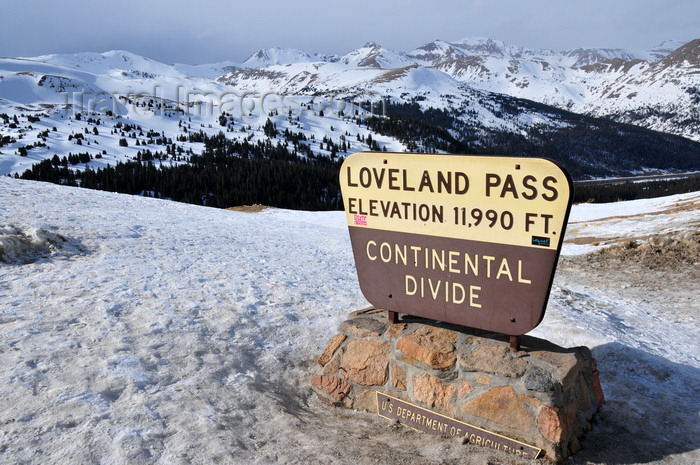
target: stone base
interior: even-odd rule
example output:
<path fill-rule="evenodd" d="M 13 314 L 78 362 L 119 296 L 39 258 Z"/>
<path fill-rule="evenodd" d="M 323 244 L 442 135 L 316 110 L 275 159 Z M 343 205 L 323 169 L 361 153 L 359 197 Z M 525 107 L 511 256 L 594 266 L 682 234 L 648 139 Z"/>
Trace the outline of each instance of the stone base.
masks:
<path fill-rule="evenodd" d="M 352 313 L 340 326 L 318 361 L 320 367 L 310 383 L 322 399 L 333 405 L 377 413 L 376 395 L 378 391 L 458 420 L 540 448 L 550 461 L 559 462 L 580 449 L 579 440 L 590 427 L 590 421 L 604 401 L 595 362 L 586 346 L 566 349 L 536 338 L 521 335 L 519 352 L 510 348 L 506 336 L 431 322 L 406 315 L 398 324 L 388 323 L 387 311 L 372 308 Z"/>

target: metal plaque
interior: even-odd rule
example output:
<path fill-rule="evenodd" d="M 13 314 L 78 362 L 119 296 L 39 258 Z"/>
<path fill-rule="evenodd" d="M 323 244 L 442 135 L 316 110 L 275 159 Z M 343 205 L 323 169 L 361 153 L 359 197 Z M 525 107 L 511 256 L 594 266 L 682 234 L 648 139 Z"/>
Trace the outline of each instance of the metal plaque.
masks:
<path fill-rule="evenodd" d="M 536 327 L 543 318 L 571 206 L 572 184 L 568 173 L 556 163 L 547 159 L 459 155 L 441 155 L 363 152 L 350 155 L 342 165 L 340 179 L 349 231 L 361 289 L 368 301 L 379 308 L 511 335 L 521 335 Z"/>
<path fill-rule="evenodd" d="M 395 421 L 419 431 L 447 437 L 459 437 L 465 442 L 494 449 L 526 458 L 535 459 L 541 454 L 541 449 L 475 426 L 459 421 L 376 391 L 377 414 L 384 418 Z"/>

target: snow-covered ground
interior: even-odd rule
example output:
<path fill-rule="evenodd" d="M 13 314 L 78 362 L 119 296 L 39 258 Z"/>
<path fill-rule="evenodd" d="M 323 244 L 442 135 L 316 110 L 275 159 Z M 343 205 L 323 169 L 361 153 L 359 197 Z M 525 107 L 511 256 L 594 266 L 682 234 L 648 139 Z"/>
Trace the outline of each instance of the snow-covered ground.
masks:
<path fill-rule="evenodd" d="M 367 306 L 358 285 L 343 212 L 304 212 L 269 209 L 256 213 L 237 212 L 0 177 L 0 429 L 0 462 L 19 464 L 106 464 L 429 463 L 519 464 L 525 462 L 450 440 L 394 428 L 376 415 L 324 406 L 311 392 L 309 381 L 316 359 L 348 312 Z M 698 231 L 700 192 L 666 198 L 609 204 L 574 206 L 567 240 L 545 319 L 531 334 L 565 346 L 588 345 L 597 359 L 607 403 L 572 464 L 610 463 L 700 463 L 700 369 L 697 265 L 677 278 L 666 272 L 667 282 L 649 282 L 649 288 L 634 288 L 634 266 L 620 271 L 581 253 L 633 239 L 645 240 L 654 235 L 677 236 Z"/>

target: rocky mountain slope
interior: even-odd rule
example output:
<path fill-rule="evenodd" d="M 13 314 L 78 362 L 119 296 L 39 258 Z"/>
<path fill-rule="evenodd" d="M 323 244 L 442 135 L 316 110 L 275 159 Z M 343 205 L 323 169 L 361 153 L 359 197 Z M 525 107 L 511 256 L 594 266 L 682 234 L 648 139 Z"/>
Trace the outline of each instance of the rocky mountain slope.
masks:
<path fill-rule="evenodd" d="M 687 43 L 669 41 L 649 51 L 638 52 L 619 49 L 579 49 L 560 52 L 522 48 L 491 39 L 466 39 L 456 42 L 434 41 L 409 52 L 391 51 L 371 42 L 343 56 L 312 59 L 311 54 L 281 53 L 278 49 L 258 52 L 247 61 L 255 64 L 255 69 L 246 67 L 219 78 L 220 82 L 259 90 L 280 88 L 287 91 L 370 93 L 406 100 L 420 96 L 437 108 L 457 107 L 443 97 L 455 94 L 459 100 L 461 92 L 449 88 L 476 90 L 509 95 L 596 117 L 602 117 L 700 140 L 698 104 L 700 81 L 698 77 L 698 63 L 700 59 L 700 38 Z M 266 68 L 269 80 L 261 82 L 260 68 Z M 416 73 L 421 73 L 420 85 L 416 81 Z M 462 104 L 471 97 L 461 95 Z M 268 60 L 252 59 L 271 55 Z"/>
<path fill-rule="evenodd" d="M 124 51 L 0 59 L 0 174 L 19 174 L 49 158 L 56 168 L 69 162 L 78 170 L 110 166 L 127 161 L 185 164 L 206 149 L 207 141 L 220 135 L 231 144 L 256 144 L 261 155 L 266 158 L 274 148 L 285 157 L 335 161 L 354 151 L 371 150 L 510 154 L 551 157 L 566 165 L 575 177 L 623 175 L 652 170 L 699 170 L 700 39 L 685 43 L 665 43 L 651 51 L 637 52 L 614 49 L 582 49 L 560 52 L 522 48 L 491 39 L 465 39 L 457 42 L 435 41 L 409 52 L 391 51 L 371 42 L 342 56 L 326 56 L 293 49 L 277 48 L 257 51 L 242 63 L 228 62 L 204 65 L 165 64 Z"/>

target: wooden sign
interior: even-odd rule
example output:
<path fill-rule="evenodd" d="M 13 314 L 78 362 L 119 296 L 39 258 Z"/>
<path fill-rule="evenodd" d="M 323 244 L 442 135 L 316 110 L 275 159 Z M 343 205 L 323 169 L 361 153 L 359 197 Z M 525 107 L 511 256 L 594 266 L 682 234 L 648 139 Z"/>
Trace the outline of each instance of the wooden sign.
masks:
<path fill-rule="evenodd" d="M 534 459 L 539 456 L 541 449 L 466 423 L 453 419 L 382 393 L 376 392 L 377 412 L 379 416 L 395 421 L 419 431 L 447 437 L 460 437 L 464 442 L 486 447 L 526 458 Z"/>
<path fill-rule="evenodd" d="M 340 178 L 348 226 L 361 289 L 368 301 L 379 308 L 511 335 L 523 335 L 538 325 L 543 317 L 571 206 L 572 184 L 570 176 L 557 164 L 547 159 L 459 155 L 441 155 L 363 152 L 350 155 L 342 165 Z"/>

